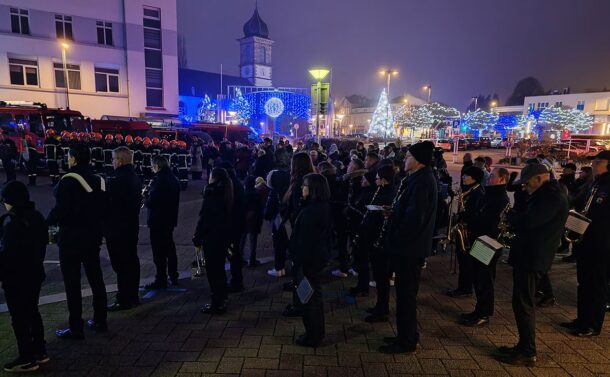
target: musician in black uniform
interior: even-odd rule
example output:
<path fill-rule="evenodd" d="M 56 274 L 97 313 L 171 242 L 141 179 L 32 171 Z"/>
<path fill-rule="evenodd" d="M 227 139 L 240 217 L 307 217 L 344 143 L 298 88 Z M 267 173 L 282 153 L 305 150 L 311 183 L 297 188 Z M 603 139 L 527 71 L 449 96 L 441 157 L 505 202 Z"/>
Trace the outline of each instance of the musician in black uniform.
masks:
<path fill-rule="evenodd" d="M 113 269 L 117 275 L 117 289 L 116 301 L 108 307 L 109 311 L 127 310 L 139 304 L 140 263 L 137 252 L 139 229 L 139 217 L 142 197 L 141 192 L 142 188 L 141 183 L 134 170 L 133 163 L 133 152 L 124 146 L 115 149 L 113 153 L 114 177 L 108 184 L 108 203 L 104 231 L 108 252 Z"/>
<path fill-rule="evenodd" d="M 86 323 L 90 329 L 100 332 L 107 331 L 107 297 L 100 262 L 100 248 L 102 241 L 102 222 L 106 204 L 105 181 L 100 177 L 92 174 L 90 170 L 90 148 L 81 144 L 74 144 L 69 151 L 68 163 L 70 169 L 69 174 L 64 175 L 55 188 L 54 194 L 56 202 L 47 219 L 47 224 L 59 226 L 58 242 L 60 263 L 64 282 L 69 313 L 69 328 L 56 330 L 57 337 L 65 339 L 83 339 L 82 301 L 80 278 L 81 266 L 83 266 L 93 294 L 94 318 Z"/>
<path fill-rule="evenodd" d="M 52 185 L 55 185 L 58 181 L 60 176 L 59 171 L 59 162 L 61 159 L 62 152 L 63 152 L 59 146 L 59 142 L 55 136 L 55 132 L 52 128 L 46 131 L 47 135 L 44 142 L 44 149 L 47 166 L 51 180 Z"/>
<path fill-rule="evenodd" d="M 10 372 L 28 372 L 38 369 L 39 365 L 49 361 L 45 347 L 43 323 L 38 308 L 38 304 L 41 286 L 45 278 L 43 262 L 45 256 L 48 239 L 47 227 L 43 215 L 36 210 L 34 203 L 29 200 L 29 194 L 25 185 L 18 181 L 12 181 L 2 188 L 1 201 L 8 212 L 0 217 L 0 281 L 4 290 L 4 294 L 12 322 L 12 326 L 17 340 L 18 358 L 4 365 L 4 370 Z"/>
<path fill-rule="evenodd" d="M 499 233 L 500 218 L 510 202 L 506 190 L 506 184 L 509 178 L 509 172 L 503 168 L 494 168 L 490 175 L 489 185 L 487 185 L 478 210 L 469 221 L 472 243 L 476 237 L 485 235 L 495 239 Z M 497 253 L 487 265 L 471 256 L 472 260 L 474 287 L 477 301 L 473 312 L 461 315 L 463 325 L 474 327 L 489 324 L 489 317 L 494 313 L 494 285 L 497 261 L 501 253 Z"/>
<path fill-rule="evenodd" d="M 455 298 L 468 296 L 472 295 L 474 282 L 473 259 L 469 254 L 469 248 L 477 237 L 483 235 L 472 231 L 473 226 L 480 212 L 485 191 L 482 185 L 484 178 L 484 171 L 475 166 L 470 166 L 465 169 L 462 178 L 462 183 L 466 190 L 462 194 L 463 205 L 462 212 L 457 214 L 457 222 L 462 222 L 465 226 L 466 232 L 465 236 L 468 240 L 468 245 L 464 245 L 467 250 L 461 250 L 462 246 L 456 240 L 456 255 L 459 268 L 458 277 L 458 288 L 446 291 L 447 295 Z"/>
<path fill-rule="evenodd" d="M 429 165 L 431 164 L 434 145 L 428 140 L 411 146 L 406 154 L 405 167 L 408 175 L 403 181 L 395 199 L 390 213 L 385 212 L 384 216 L 389 216 L 384 237 L 384 248 L 390 255 L 390 262 L 396 271 L 396 311 L 397 337 L 384 339 L 391 344 L 379 347 L 379 351 L 385 353 L 414 353 L 419 339 L 419 334 L 417 330 L 417 294 L 419 286 L 422 265 L 425 259 L 431 252 L 438 198 L 437 185 L 432 169 Z"/>
<path fill-rule="evenodd" d="M 576 244 L 576 255 L 578 287 L 577 292 L 577 319 L 561 325 L 574 330 L 574 334 L 581 337 L 599 336 L 603 325 L 606 307 L 606 300 L 608 285 L 608 270 L 610 262 L 610 151 L 603 151 L 591 158 L 594 178 L 593 184 L 589 190 L 584 210 L 585 215 L 591 222 L 582 237 L 581 241 Z"/>
<path fill-rule="evenodd" d="M 171 171 L 167 160 L 163 157 L 157 155 L 152 158 L 152 164 L 155 175 L 151 184 L 149 192 L 144 204 L 148 210 L 147 224 L 150 230 L 150 236 L 153 258 L 156 268 L 156 276 L 154 281 L 146 285 L 145 289 L 166 289 L 168 274 L 172 284 L 177 286 L 179 275 L 177 269 L 177 262 L 176 249 L 173 237 L 174 229 L 177 225 L 180 195 L 180 183 Z"/>
<path fill-rule="evenodd" d="M 510 225 L 514 230 L 515 236 L 512 242 L 509 259 L 509 263 L 513 266 L 513 287 L 512 304 L 519 335 L 519 341 L 515 347 L 501 347 L 498 351 L 501 361 L 515 365 L 534 366 L 537 360 L 536 355 L 535 332 L 535 293 L 540 278 L 549 271 L 556 251 L 564 231 L 569 208 L 567 196 L 557 181 L 551 181 L 550 173 L 546 165 L 534 163 L 526 166 L 522 170 L 520 180 L 516 183 L 525 185 L 525 190 L 531 195 L 524 210 L 508 212 L 507 218 Z"/>

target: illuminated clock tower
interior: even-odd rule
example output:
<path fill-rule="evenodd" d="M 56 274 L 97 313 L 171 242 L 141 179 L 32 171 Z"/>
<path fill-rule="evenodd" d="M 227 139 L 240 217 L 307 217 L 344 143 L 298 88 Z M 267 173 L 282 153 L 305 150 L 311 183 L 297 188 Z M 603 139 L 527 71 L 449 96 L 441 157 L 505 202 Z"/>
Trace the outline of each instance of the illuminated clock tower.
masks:
<path fill-rule="evenodd" d="M 272 87 L 272 60 L 271 62 L 273 40 L 269 39 L 269 33 L 267 25 L 261 18 L 258 12 L 258 7 L 256 6 L 252 17 L 243 26 L 244 37 L 239 39 L 240 45 L 240 76 L 249 80 L 252 85 L 260 87 Z"/>

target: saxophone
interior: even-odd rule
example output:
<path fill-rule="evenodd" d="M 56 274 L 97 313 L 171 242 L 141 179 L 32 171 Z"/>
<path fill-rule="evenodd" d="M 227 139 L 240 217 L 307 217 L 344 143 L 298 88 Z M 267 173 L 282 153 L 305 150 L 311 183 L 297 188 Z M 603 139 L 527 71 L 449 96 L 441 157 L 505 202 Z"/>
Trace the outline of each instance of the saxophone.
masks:
<path fill-rule="evenodd" d="M 514 232 L 513 232 L 507 219 L 507 214 L 512 208 L 510 201 L 503 210 L 500 215 L 500 221 L 498 225 L 500 232 L 497 238 L 497 241 L 502 244 L 506 248 L 510 248 L 510 247 L 515 236 Z"/>
<path fill-rule="evenodd" d="M 373 246 L 376 248 L 383 248 L 385 237 L 385 233 L 387 232 L 387 228 L 391 220 L 393 214 L 392 212 L 389 216 L 385 217 L 378 237 Z M 399 202 L 406 191 L 406 183 L 408 176 L 401 181 L 401 182 L 397 193 L 391 205 L 391 209 Z"/>
<path fill-rule="evenodd" d="M 352 241 L 352 246 L 355 248 L 359 246 L 360 238 L 360 234 L 356 233 Z M 377 197 L 382 187 L 383 186 L 378 186 L 370 202 L 370 204 L 374 204 Z M 360 224 L 361 226 L 371 211 L 367 209 L 363 215 Z"/>
<path fill-rule="evenodd" d="M 469 249 L 471 245 L 469 239 L 467 225 L 464 221 L 460 219 L 459 221 L 456 221 L 454 226 L 450 230 L 450 234 L 452 235 L 456 245 L 459 251 L 466 253 Z M 467 196 L 474 190 L 478 189 L 481 184 L 476 184 L 464 193 L 460 192 L 458 195 L 458 207 L 456 215 L 457 216 L 461 215 L 465 210 L 465 201 L 467 200 Z"/>

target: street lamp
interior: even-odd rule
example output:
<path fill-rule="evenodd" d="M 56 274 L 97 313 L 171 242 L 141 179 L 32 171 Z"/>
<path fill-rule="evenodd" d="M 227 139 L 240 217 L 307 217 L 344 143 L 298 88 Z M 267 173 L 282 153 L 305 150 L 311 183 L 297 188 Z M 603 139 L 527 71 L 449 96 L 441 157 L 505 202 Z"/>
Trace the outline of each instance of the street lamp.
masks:
<path fill-rule="evenodd" d="M 428 92 L 428 101 L 426 102 L 430 103 L 431 101 L 431 92 L 432 88 L 431 84 L 428 84 L 423 87 L 423 90 L 427 90 Z"/>
<path fill-rule="evenodd" d="M 382 75 L 386 76 L 387 80 L 387 85 L 386 92 L 388 100 L 388 107 L 386 111 L 387 112 L 386 117 L 387 120 L 389 120 L 389 115 L 391 103 L 390 91 L 391 77 L 397 75 L 398 71 L 394 69 L 383 69 L 378 72 Z M 385 132 L 385 141 L 387 145 L 387 137 L 388 125 L 384 126 Z"/>
<path fill-rule="evenodd" d="M 348 126 L 350 131 L 349 133 L 350 137 L 353 133 L 353 124 L 349 124 L 349 126 Z"/>
<path fill-rule="evenodd" d="M 474 101 L 475 104 L 474 109 L 475 113 L 476 112 L 478 107 L 478 97 L 474 97 L 474 96 L 470 98 Z"/>
<path fill-rule="evenodd" d="M 68 77 L 67 64 L 66 53 L 67 49 L 71 46 L 65 41 L 63 41 L 60 43 L 62 50 L 62 62 L 64 74 L 64 80 L 66 91 L 66 109 L 70 109 L 69 100 L 69 86 Z"/>
<path fill-rule="evenodd" d="M 493 108 L 497 107 L 497 101 L 493 100 L 495 101 L 492 101 L 490 104 L 490 106 L 493 110 Z"/>
<path fill-rule="evenodd" d="M 321 103 L 321 83 L 323 79 L 327 76 L 330 70 L 325 68 L 313 68 L 309 70 L 310 75 L 317 81 L 317 112 L 319 115 Z M 316 116 L 316 131 L 318 145 L 320 142 L 320 125 L 319 116 Z"/>
<path fill-rule="evenodd" d="M 339 124 L 339 128 L 341 131 L 342 127 L 342 121 L 345 116 L 344 114 L 338 114 L 337 113 L 336 118 Z"/>

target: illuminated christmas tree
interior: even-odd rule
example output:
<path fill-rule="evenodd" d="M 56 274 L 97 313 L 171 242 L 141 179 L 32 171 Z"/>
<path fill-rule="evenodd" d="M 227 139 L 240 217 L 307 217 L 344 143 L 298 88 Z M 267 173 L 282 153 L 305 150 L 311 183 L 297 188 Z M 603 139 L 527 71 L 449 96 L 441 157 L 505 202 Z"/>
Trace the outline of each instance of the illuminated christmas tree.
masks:
<path fill-rule="evenodd" d="M 248 125 L 252 114 L 251 111 L 250 103 L 244 98 L 240 89 L 236 87 L 235 96 L 232 105 L 233 109 L 236 113 L 236 117 L 239 124 Z"/>
<path fill-rule="evenodd" d="M 395 131 L 393 127 L 393 117 L 385 88 L 381 94 L 377 107 L 374 112 L 370 123 L 368 133 L 371 135 L 375 135 L 381 137 L 395 137 Z"/>
<path fill-rule="evenodd" d="M 211 101 L 207 93 L 198 107 L 198 121 L 212 123 L 216 123 L 216 110 L 215 112 L 216 106 Z"/>
<path fill-rule="evenodd" d="M 493 110 L 489 112 L 478 109 L 474 112 L 470 111 L 466 114 L 464 118 L 464 122 L 470 129 L 485 130 L 492 128 L 497 122 L 498 120 L 498 114 Z"/>

